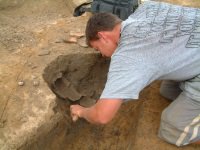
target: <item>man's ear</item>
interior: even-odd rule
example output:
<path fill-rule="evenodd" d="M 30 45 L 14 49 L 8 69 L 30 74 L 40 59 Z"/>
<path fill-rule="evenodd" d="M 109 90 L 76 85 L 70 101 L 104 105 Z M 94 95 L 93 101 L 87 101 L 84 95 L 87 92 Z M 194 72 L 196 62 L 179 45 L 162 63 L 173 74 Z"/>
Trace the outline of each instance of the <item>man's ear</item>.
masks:
<path fill-rule="evenodd" d="M 100 39 L 107 40 L 107 36 L 105 32 L 101 31 L 99 31 L 98 34 L 99 39 L 102 40 Z"/>

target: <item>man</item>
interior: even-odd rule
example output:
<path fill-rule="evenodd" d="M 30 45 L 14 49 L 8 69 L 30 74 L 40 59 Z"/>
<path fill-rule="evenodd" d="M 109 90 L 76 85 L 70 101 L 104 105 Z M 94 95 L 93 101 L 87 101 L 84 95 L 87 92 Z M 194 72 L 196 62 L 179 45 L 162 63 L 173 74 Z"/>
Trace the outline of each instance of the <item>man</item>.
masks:
<path fill-rule="evenodd" d="M 130 99 L 138 99 L 140 91 L 155 80 L 164 80 L 160 90 L 161 94 L 173 102 L 162 112 L 159 134 L 160 137 L 170 143 L 180 146 L 186 145 L 192 143 L 200 143 L 200 27 L 200 9 L 182 7 L 169 4 L 149 1 L 139 7 L 137 11 L 126 20 L 122 22 L 119 18 L 111 14 L 105 13 L 96 14 L 89 19 L 86 29 L 86 36 L 88 44 L 105 56 L 111 57 L 111 61 L 107 81 L 103 92 L 99 100 L 94 106 L 87 108 L 82 107 L 78 105 L 74 105 L 70 106 L 72 118 L 75 122 L 79 118 L 83 118 L 92 123 L 101 124 L 106 124 L 113 118 L 123 102 Z"/>

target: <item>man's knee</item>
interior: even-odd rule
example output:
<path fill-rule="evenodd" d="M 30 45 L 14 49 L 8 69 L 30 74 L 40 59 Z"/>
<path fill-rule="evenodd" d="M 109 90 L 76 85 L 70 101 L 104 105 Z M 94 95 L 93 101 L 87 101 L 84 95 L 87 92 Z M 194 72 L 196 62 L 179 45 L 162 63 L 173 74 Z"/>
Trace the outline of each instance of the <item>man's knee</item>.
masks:
<path fill-rule="evenodd" d="M 176 116 L 170 112 L 166 109 L 162 112 L 160 127 L 158 136 L 162 139 L 169 143 L 173 144 L 177 146 L 183 146 L 181 145 L 177 145 L 177 142 L 176 144 L 179 134 L 180 136 L 180 125 L 176 120 Z"/>
<path fill-rule="evenodd" d="M 160 88 L 160 94 L 164 97 L 168 99 L 172 100 L 176 99 L 179 94 L 181 93 L 181 89 L 179 87 L 179 82 L 169 81 L 163 81 Z"/>
<path fill-rule="evenodd" d="M 169 110 L 166 108 L 162 113 L 161 117 L 161 121 L 163 121 L 168 124 L 169 124 L 175 128 L 180 128 L 181 126 L 180 121 L 177 121 L 181 119 L 179 118 L 183 116 L 180 116 L 177 112 L 176 115 L 173 111 Z"/>
<path fill-rule="evenodd" d="M 195 118 L 190 118 L 188 122 L 188 120 L 186 115 L 182 116 L 182 111 L 176 111 L 176 112 L 171 108 L 168 107 L 162 112 L 161 119 L 160 127 L 158 136 L 162 139 L 169 143 L 173 144 L 177 146 L 184 146 L 195 142 L 200 140 L 200 131 L 194 129 L 198 129 L 199 127 L 200 119 L 200 115 L 197 114 Z"/>
<path fill-rule="evenodd" d="M 187 81 L 182 84 L 182 88 L 183 92 L 179 94 L 179 95 L 163 112 L 161 118 L 161 122 L 159 132 L 159 137 L 172 144 L 174 144 L 178 146 L 183 146 L 192 143 L 194 143 L 200 140 L 200 105 L 199 93 L 200 89 L 199 88 L 200 82 L 195 80 L 194 84 L 191 80 L 191 82 Z M 170 89 L 171 84 L 166 83 L 168 84 L 164 84 L 164 89 Z"/>

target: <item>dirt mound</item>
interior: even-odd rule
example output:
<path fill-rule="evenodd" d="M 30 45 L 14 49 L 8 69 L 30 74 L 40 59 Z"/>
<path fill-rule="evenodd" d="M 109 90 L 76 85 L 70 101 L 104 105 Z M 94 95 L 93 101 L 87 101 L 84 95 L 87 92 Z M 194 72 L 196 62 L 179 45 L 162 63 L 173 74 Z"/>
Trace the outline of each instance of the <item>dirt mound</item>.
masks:
<path fill-rule="evenodd" d="M 47 68 L 44 70 L 44 74 L 43 75 L 44 79 L 48 84 L 50 88 L 58 97 L 62 99 L 67 100 L 72 103 L 75 103 L 80 104 L 87 107 L 90 106 L 96 102 L 96 99 L 98 99 L 101 93 L 105 83 L 106 79 L 107 71 L 108 73 L 109 60 L 101 57 L 99 54 L 86 54 L 82 55 L 76 54 L 70 54 L 72 55 L 60 56 L 55 60 L 49 64 Z"/>

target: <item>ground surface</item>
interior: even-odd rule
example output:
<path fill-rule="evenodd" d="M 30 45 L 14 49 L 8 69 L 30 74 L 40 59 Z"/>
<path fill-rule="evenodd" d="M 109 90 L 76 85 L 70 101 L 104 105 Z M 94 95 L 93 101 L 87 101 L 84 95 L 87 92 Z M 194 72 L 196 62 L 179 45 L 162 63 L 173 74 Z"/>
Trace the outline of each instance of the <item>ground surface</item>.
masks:
<path fill-rule="evenodd" d="M 72 123 L 69 117 L 68 104 L 65 102 L 56 98 L 44 81 L 42 75 L 46 67 L 60 55 L 69 55 L 74 54 L 78 55 L 93 54 L 92 49 L 86 48 L 82 42 L 84 37 L 78 39 L 78 43 L 68 43 L 67 41 L 71 33 L 83 32 L 89 15 L 82 16 L 77 18 L 72 17 L 71 12 L 67 5 L 69 3 L 64 0 L 55 0 L 34 1 L 30 0 L 24 1 L 8 1 L 4 4 L 2 0 L 0 2 L 0 92 L 0 149 L 4 150 L 13 149 L 33 149 L 37 150 L 75 149 L 73 150 L 82 149 L 90 150 L 97 149 L 118 149 L 155 150 L 159 149 L 164 150 L 176 150 L 177 148 L 160 140 L 157 136 L 161 112 L 170 103 L 158 94 L 159 82 L 154 83 L 145 89 L 142 93 L 139 101 L 134 101 L 124 104 L 115 118 L 111 123 L 105 126 L 97 126 L 91 125 L 82 120 L 76 123 Z M 186 0 L 174 0 L 173 3 L 196 7 L 200 7 L 200 3 L 196 0 L 192 1 Z M 196 150 L 200 148 L 199 146 L 187 146 L 181 149 L 190 150 Z M 84 87 L 91 90 L 91 85 L 89 84 Z M 66 108 L 65 117 L 63 117 L 63 112 Z"/>

